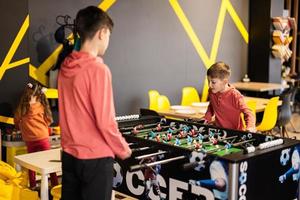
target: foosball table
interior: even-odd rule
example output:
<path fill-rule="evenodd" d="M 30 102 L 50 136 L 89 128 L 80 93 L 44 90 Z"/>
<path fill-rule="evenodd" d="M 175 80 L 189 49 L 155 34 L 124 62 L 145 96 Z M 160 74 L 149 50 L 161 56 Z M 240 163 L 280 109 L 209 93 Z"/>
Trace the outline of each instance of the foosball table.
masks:
<path fill-rule="evenodd" d="M 137 115 L 133 117 L 118 119 L 119 129 L 129 144 L 133 152 L 130 158 L 122 161 L 117 159 L 114 164 L 114 175 L 113 186 L 115 190 L 136 198 L 157 200 L 166 199 L 175 200 L 179 199 L 186 200 L 244 200 L 248 199 L 259 200 L 286 200 L 299 199 L 300 153 L 300 142 L 296 140 L 247 132 L 219 128 L 199 123 L 175 120 L 152 115 Z"/>

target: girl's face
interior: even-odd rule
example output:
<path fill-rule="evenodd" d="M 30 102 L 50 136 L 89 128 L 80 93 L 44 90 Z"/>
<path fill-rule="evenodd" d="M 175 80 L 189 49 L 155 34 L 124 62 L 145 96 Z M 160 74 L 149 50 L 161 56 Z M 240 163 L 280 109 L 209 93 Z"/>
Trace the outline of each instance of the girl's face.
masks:
<path fill-rule="evenodd" d="M 37 96 L 31 96 L 30 99 L 29 104 L 33 104 L 37 102 Z"/>
<path fill-rule="evenodd" d="M 216 93 L 225 91 L 226 87 L 226 86 L 228 83 L 228 79 L 213 78 L 209 77 L 208 78 L 209 88 L 210 88 L 212 93 Z"/>

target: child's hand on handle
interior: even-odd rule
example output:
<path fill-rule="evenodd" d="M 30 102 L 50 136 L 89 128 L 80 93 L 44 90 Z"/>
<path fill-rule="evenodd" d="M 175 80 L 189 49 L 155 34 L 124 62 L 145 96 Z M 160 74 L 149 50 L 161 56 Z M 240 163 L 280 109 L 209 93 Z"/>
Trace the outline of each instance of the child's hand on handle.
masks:
<path fill-rule="evenodd" d="M 130 157 L 132 153 L 132 151 L 129 147 L 128 149 L 127 147 L 126 152 L 121 158 L 123 160 L 124 160 Z"/>
<path fill-rule="evenodd" d="M 257 127 L 250 127 L 246 129 L 248 130 L 247 131 L 255 133 L 257 131 L 256 128 Z"/>

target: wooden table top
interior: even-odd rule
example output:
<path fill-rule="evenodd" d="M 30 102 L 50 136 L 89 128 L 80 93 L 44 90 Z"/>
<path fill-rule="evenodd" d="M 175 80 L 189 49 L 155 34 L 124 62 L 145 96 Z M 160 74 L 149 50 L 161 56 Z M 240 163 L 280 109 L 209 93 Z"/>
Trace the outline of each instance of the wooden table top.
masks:
<path fill-rule="evenodd" d="M 239 90 L 250 91 L 263 92 L 270 91 L 279 90 L 287 88 L 289 88 L 289 85 L 284 85 L 276 83 L 272 83 L 256 82 L 236 82 L 231 84 L 232 85 L 237 89 Z"/>
<path fill-rule="evenodd" d="M 189 106 L 188 109 L 194 110 L 196 112 L 195 114 L 191 114 L 177 113 L 175 109 L 170 109 L 158 111 L 159 114 L 163 116 L 167 116 L 176 118 L 185 119 L 200 120 L 204 117 L 205 113 L 205 110 L 201 109 L 200 111 L 199 108 L 193 106 Z M 255 100 L 257 104 L 256 107 L 256 113 L 263 112 L 265 108 L 267 103 L 268 103 L 269 99 L 264 98 L 252 97 L 247 97 L 249 96 L 245 97 L 244 96 L 245 102 L 252 100 Z M 282 101 L 279 101 L 278 105 L 279 107 L 282 103 Z"/>

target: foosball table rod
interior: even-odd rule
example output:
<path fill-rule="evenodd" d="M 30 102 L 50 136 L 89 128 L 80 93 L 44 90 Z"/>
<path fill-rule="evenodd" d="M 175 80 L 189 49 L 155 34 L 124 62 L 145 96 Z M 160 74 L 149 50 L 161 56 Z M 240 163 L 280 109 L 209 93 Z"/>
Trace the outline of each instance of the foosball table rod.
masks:
<path fill-rule="evenodd" d="M 186 170 L 195 169 L 193 168 L 200 166 L 198 165 L 202 165 L 206 162 L 203 160 L 201 161 L 197 161 L 189 163 L 186 163 L 182 165 L 183 170 L 188 171 Z"/>
<path fill-rule="evenodd" d="M 135 165 L 129 167 L 129 170 L 130 172 L 139 170 L 150 167 L 155 166 L 160 164 L 164 164 L 169 163 L 173 161 L 184 159 L 187 157 L 185 156 L 179 156 L 175 157 L 163 160 L 157 161 L 151 163 L 147 163 Z"/>
<path fill-rule="evenodd" d="M 206 151 L 204 152 L 208 153 L 212 153 L 223 150 L 229 149 L 233 147 L 237 147 L 242 145 L 243 144 L 249 143 L 253 141 L 255 141 L 255 139 L 249 139 L 251 140 L 247 140 L 239 142 L 232 144 L 227 144 L 223 147 L 221 147 L 214 149 Z"/>
<path fill-rule="evenodd" d="M 152 147 L 141 147 L 139 148 L 132 148 L 131 151 L 134 152 L 147 150 L 151 148 Z"/>
<path fill-rule="evenodd" d="M 155 156 L 167 153 L 167 151 L 159 151 L 154 153 L 153 153 L 140 156 L 135 157 L 135 159 L 139 160 L 147 158 L 154 156 Z"/>

